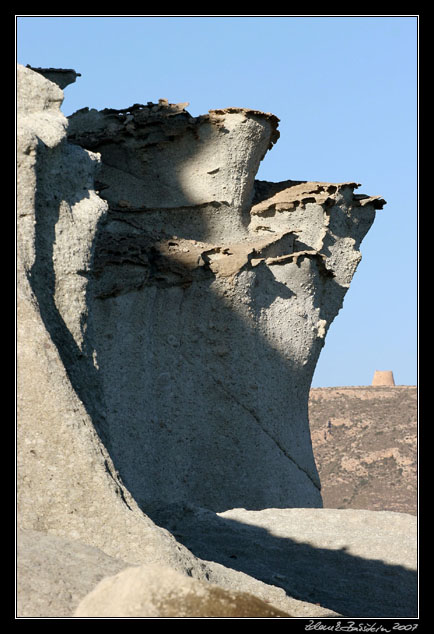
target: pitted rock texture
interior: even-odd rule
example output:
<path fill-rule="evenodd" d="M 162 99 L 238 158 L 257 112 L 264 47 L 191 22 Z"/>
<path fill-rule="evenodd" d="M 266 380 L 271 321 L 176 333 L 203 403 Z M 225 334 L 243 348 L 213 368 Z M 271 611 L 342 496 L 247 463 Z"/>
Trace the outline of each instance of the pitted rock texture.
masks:
<path fill-rule="evenodd" d="M 80 542 L 67 540 L 63 538 L 31 530 L 24 531 L 20 530 L 17 537 L 17 616 L 21 618 L 55 618 L 71 616 L 80 601 L 104 578 L 116 574 L 129 566 L 123 561 L 110 557 L 99 549 Z"/>
<path fill-rule="evenodd" d="M 156 232 L 171 233 L 198 239 L 245 235 L 245 226 L 248 222 L 254 178 L 263 157 L 279 136 L 277 131 L 278 119 L 273 115 L 242 108 L 210 111 L 207 115 L 192 117 L 183 107 L 189 104 L 170 104 L 162 98 L 158 104 L 136 104 L 128 109 L 120 110 L 106 109 L 101 112 L 85 108 L 69 117 L 68 137 L 71 142 L 101 154 L 102 163 L 97 184 L 114 213 L 121 212 L 126 220 L 146 212 L 148 223 Z"/>
<path fill-rule="evenodd" d="M 288 597 L 283 590 L 213 562 L 201 561 L 143 513 L 122 481 L 110 455 L 112 448 L 106 430 L 106 418 L 93 350 L 88 347 L 90 334 L 86 298 L 94 251 L 95 228 L 107 212 L 107 204 L 95 194 L 93 187 L 98 156 L 66 141 L 67 121 L 60 111 L 63 95 L 58 86 L 32 70 L 19 66 L 17 71 L 19 106 L 18 110 L 17 301 L 17 422 L 18 617 L 71 616 L 78 602 L 100 578 L 132 565 L 158 564 L 203 581 L 208 581 L 225 589 L 249 592 L 286 612 L 288 606 L 315 615 L 325 611 Z"/>
<path fill-rule="evenodd" d="M 17 307 L 17 515 L 19 528 L 38 531 L 82 541 L 126 562 L 160 562 L 181 569 L 194 569 L 200 577 L 203 569 L 168 533 L 157 528 L 141 511 L 119 478 L 109 453 L 104 435 L 104 409 L 92 358 L 85 341 L 87 273 L 92 257 L 95 228 L 105 212 L 106 204 L 94 193 L 93 184 L 96 156 L 66 142 L 67 119 L 59 111 L 64 96 L 58 86 L 32 70 L 18 66 L 18 102 Z"/>
<path fill-rule="evenodd" d="M 59 111 L 64 96 L 54 75 L 18 66 L 18 191 L 17 228 L 18 366 L 17 370 L 18 420 L 18 522 L 20 531 L 83 543 L 67 551 L 95 559 L 87 547 L 99 548 L 114 566 L 159 565 L 230 591 L 249 592 L 285 613 L 307 616 L 362 615 L 372 597 L 383 614 L 410 616 L 414 613 L 414 526 L 390 516 L 368 523 L 377 548 L 383 549 L 385 562 L 371 561 L 369 554 L 337 552 L 322 520 L 329 516 L 335 535 L 340 521 L 355 526 L 358 537 L 366 535 L 366 517 L 357 510 L 336 518 L 323 513 L 320 486 L 308 425 L 308 398 L 312 375 L 330 323 L 340 308 L 360 259 L 359 245 L 384 200 L 354 193 L 357 183 L 266 182 L 254 180 L 260 162 L 277 138 L 275 116 L 241 108 L 227 108 L 191 120 L 183 105 L 160 104 L 137 105 L 125 111 L 81 111 L 68 120 Z M 285 522 L 284 542 L 272 538 L 286 507 L 305 513 L 301 530 L 313 529 L 313 543 L 296 548 L 292 523 Z M 351 562 L 361 576 L 352 594 L 339 577 Z M 279 566 L 282 544 L 298 557 L 299 569 L 286 560 L 290 584 Z M 337 592 L 329 594 L 329 564 L 335 565 Z M 251 524 L 245 509 L 262 509 L 246 532 L 239 524 Z M 257 555 L 257 546 L 261 555 L 276 554 L 271 571 Z M 320 564 L 324 573 L 313 589 L 309 584 Z M 206 525 L 213 537 L 204 550 L 204 534 L 200 528 Z M 60 579 L 53 567 L 47 582 Z M 230 549 L 241 542 L 241 558 Z M 409 559 L 395 559 L 395 547 Z M 42 558 L 36 546 L 29 559 Z"/>
<path fill-rule="evenodd" d="M 227 108 L 194 118 L 185 110 L 185 104 L 138 104 L 120 111 L 82 109 L 66 120 L 58 110 L 63 96 L 59 87 L 31 69 L 20 69 L 21 127 L 34 141 L 23 141 L 21 186 L 23 201 L 19 209 L 23 283 L 62 366 L 71 389 L 103 451 L 121 498 L 133 500 L 146 512 L 162 503 L 189 502 L 220 512 L 237 506 L 253 509 L 268 507 L 321 507 L 320 482 L 312 451 L 308 419 L 308 397 L 312 375 L 330 324 L 340 308 L 360 258 L 359 246 L 384 200 L 355 194 L 356 183 L 329 184 L 294 181 L 278 183 L 254 182 L 259 163 L 278 138 L 276 116 L 244 108 Z"/>
<path fill-rule="evenodd" d="M 194 118 L 185 111 L 186 104 L 171 104 L 162 100 L 118 111 L 82 109 L 69 118 L 68 140 L 102 156 L 97 183 L 109 209 L 95 239 L 95 256 L 88 299 L 93 348 L 107 408 L 106 427 L 114 460 L 127 486 L 141 507 L 149 510 L 155 503 L 187 500 L 218 511 L 233 507 L 261 508 L 265 506 L 321 506 L 320 484 L 311 448 L 306 404 L 311 379 L 328 327 L 340 308 L 360 258 L 359 244 L 384 202 L 381 198 L 354 194 L 357 183 L 330 184 L 293 181 L 274 183 L 253 180 L 261 160 L 278 138 L 276 116 L 246 109 L 228 108 Z"/>

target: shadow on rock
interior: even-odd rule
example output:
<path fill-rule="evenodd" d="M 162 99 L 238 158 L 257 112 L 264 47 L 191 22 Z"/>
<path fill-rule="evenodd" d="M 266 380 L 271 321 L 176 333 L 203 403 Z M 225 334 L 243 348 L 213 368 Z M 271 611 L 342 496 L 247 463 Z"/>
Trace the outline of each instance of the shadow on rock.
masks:
<path fill-rule="evenodd" d="M 150 512 L 151 517 L 158 524 L 169 530 L 175 537 L 199 558 L 216 562 L 249 575 L 263 582 L 283 588 L 289 595 L 299 600 L 317 604 L 350 618 L 399 618 L 417 617 L 417 572 L 400 565 L 391 565 L 380 560 L 366 559 L 349 553 L 345 547 L 339 549 L 323 548 L 274 535 L 264 528 L 221 517 L 205 509 L 178 505 Z"/>

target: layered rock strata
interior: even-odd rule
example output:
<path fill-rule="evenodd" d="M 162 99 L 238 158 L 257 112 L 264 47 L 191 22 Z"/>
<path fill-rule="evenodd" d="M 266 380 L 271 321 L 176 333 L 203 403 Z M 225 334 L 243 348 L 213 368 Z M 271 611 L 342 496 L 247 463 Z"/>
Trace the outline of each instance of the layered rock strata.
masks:
<path fill-rule="evenodd" d="M 89 420 L 89 430 L 133 499 L 146 511 L 166 503 L 187 501 L 218 511 L 236 507 L 255 509 L 267 507 L 321 507 L 320 483 L 312 452 L 308 421 L 308 400 L 311 378 L 329 326 L 338 312 L 360 258 L 359 246 L 384 200 L 355 194 L 357 183 L 279 182 L 254 181 L 259 163 L 278 138 L 276 116 L 253 110 L 230 108 L 191 118 L 183 104 L 137 104 L 126 110 L 80 110 L 67 121 L 59 111 L 63 93 L 40 73 L 20 68 L 20 139 L 24 139 L 20 157 L 19 237 L 23 283 L 32 297 L 31 308 L 40 312 L 41 336 L 50 339 L 77 407 Z"/>
<path fill-rule="evenodd" d="M 254 182 L 259 163 L 278 138 L 276 116 L 251 110 L 230 108 L 191 118 L 183 104 L 170 104 L 161 99 L 158 104 L 136 105 L 124 110 L 82 110 L 69 117 L 68 140 L 102 156 L 97 187 L 109 207 L 94 239 L 95 252 L 87 296 L 92 347 L 105 405 L 105 432 L 110 443 L 112 458 L 129 490 L 143 509 L 170 502 L 187 500 L 218 511 L 237 506 L 260 508 L 267 506 L 321 506 L 320 484 L 311 448 L 306 405 L 312 376 L 329 325 L 339 310 L 360 258 L 359 245 L 384 200 L 355 194 L 356 183 L 335 184 L 287 181 L 282 183 Z"/>
<path fill-rule="evenodd" d="M 95 588 L 101 577 L 127 579 L 163 568 L 178 590 L 193 587 L 192 611 L 208 616 L 220 600 L 221 616 L 234 616 L 227 599 L 243 610 L 245 591 L 266 602 L 270 607 L 248 600 L 264 614 L 280 611 L 296 616 L 361 615 L 371 598 L 363 579 L 388 592 L 385 608 L 376 594 L 374 608 L 384 614 L 409 616 L 414 614 L 414 525 L 398 518 L 404 534 L 392 530 L 396 514 L 379 522 L 356 511 L 336 516 L 333 510 L 281 507 L 320 507 L 322 502 L 309 431 L 307 411 L 310 382 L 328 327 L 340 308 L 360 258 L 359 246 L 384 200 L 354 193 L 357 183 L 268 182 L 254 181 L 259 163 L 278 138 L 276 117 L 253 110 L 230 108 L 191 118 L 183 104 L 139 104 L 125 110 L 80 111 L 67 120 L 61 113 L 62 87 L 75 80 L 76 72 L 18 67 L 17 366 L 19 582 L 22 616 L 69 616 L 89 591 L 86 609 L 99 616 L 110 599 L 110 581 Z M 329 563 L 338 572 L 364 577 L 354 589 L 341 579 L 337 592 L 329 594 Z M 368 545 L 380 535 L 384 566 Z M 183 601 L 171 606 L 163 587 L 162 605 L 176 614 Z M 257 560 L 257 551 L 276 554 L 271 563 Z M 372 527 L 363 548 L 358 550 L 359 534 Z M 403 546 L 401 560 L 391 551 L 392 542 Z M 342 544 L 333 540 L 346 521 Z M 81 586 L 78 579 L 82 566 L 89 572 Z M 306 544 L 295 527 L 299 521 L 302 536 L 313 530 Z M 312 586 L 312 569 L 324 578 Z M 145 586 L 158 590 L 158 582 L 147 579 Z"/>

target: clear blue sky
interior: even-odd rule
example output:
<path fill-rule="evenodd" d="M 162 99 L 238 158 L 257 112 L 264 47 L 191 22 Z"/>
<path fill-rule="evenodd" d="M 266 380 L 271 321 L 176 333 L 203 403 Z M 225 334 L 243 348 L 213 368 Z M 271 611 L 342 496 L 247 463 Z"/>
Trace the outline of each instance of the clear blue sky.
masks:
<path fill-rule="evenodd" d="M 344 306 L 332 324 L 314 376 L 313 387 L 370 384 L 375 370 L 393 370 L 396 384 L 417 384 L 417 230 L 418 208 L 417 126 L 418 104 L 418 19 L 414 16 L 64 16 L 17 16 L 17 62 L 42 67 L 72 68 L 83 75 L 66 89 L 62 111 L 67 115 L 85 106 L 101 109 L 106 107 L 121 108 L 166 97 L 171 102 L 190 102 L 189 111 L 194 117 L 215 108 L 234 106 L 270 111 L 279 117 L 281 138 L 263 161 L 257 177 L 266 180 L 310 180 L 334 182 L 355 181 L 362 184 L 357 193 L 383 196 L 387 202 L 361 246 L 363 257 L 344 302 Z"/>

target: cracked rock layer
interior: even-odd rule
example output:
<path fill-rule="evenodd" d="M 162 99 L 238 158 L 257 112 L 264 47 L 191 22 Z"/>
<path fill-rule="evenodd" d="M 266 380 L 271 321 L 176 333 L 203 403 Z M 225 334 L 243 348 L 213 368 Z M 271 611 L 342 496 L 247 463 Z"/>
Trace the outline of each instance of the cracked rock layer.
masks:
<path fill-rule="evenodd" d="M 56 85 L 48 82 L 58 101 L 40 106 L 59 128 L 57 139 L 35 141 L 35 166 L 29 171 L 36 185 L 26 208 L 35 210 L 33 223 L 22 214 L 28 233 L 23 246 L 23 266 L 45 326 L 59 354 L 71 384 L 109 456 L 115 478 L 145 513 L 167 503 L 187 501 L 219 512 L 232 508 L 321 507 L 320 481 L 312 452 L 308 420 L 308 398 L 312 376 L 329 326 L 339 310 L 360 259 L 359 245 L 384 200 L 353 193 L 358 183 L 266 182 L 254 180 L 261 160 L 278 139 L 276 116 L 243 108 L 218 109 L 200 117 L 191 117 L 183 104 L 137 104 L 125 110 L 80 110 L 66 121 L 55 108 L 62 96 Z M 23 129 L 32 129 L 28 116 L 23 119 Z"/>

